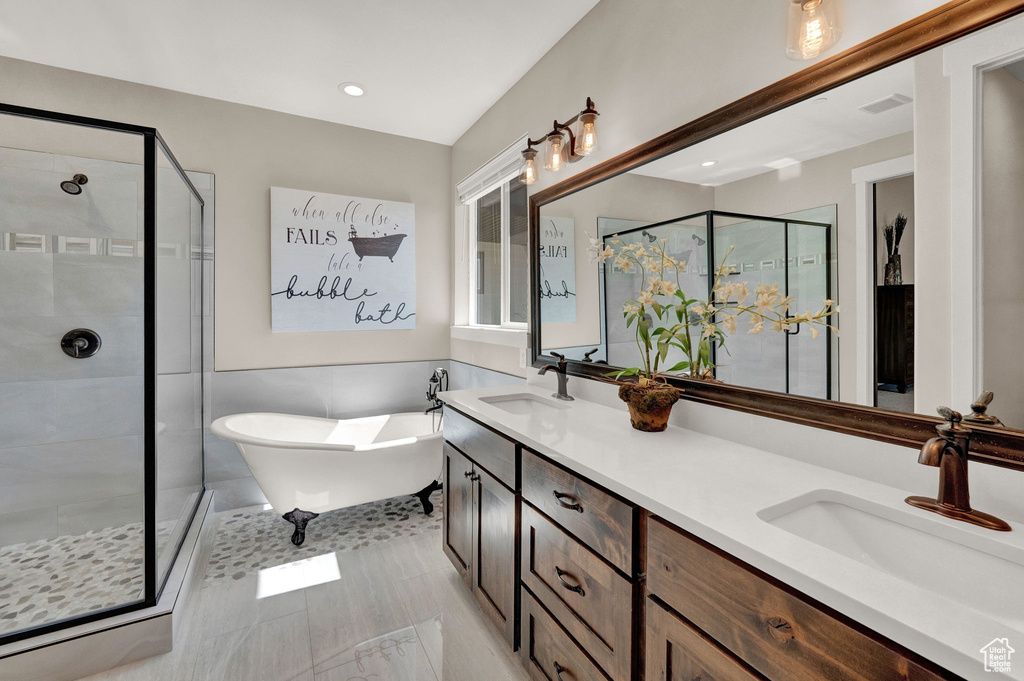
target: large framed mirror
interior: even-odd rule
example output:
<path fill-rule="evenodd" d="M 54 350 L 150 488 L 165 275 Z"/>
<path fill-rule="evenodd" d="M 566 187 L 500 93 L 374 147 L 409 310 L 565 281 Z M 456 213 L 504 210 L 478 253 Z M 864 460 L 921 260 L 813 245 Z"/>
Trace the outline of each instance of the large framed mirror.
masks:
<path fill-rule="evenodd" d="M 1024 2 L 963 0 L 951 3 L 531 196 L 531 343 L 534 367 L 545 366 L 564 354 L 572 375 L 601 379 L 638 363 L 637 326 L 628 309 L 646 285 L 644 274 L 612 256 L 602 262 L 587 255 L 594 248 L 658 248 L 679 263 L 675 280 L 687 299 L 714 302 L 724 282 L 735 292 L 775 291 L 789 303 L 775 332 L 716 317 L 703 364 L 679 346 L 668 347 L 660 367 L 683 367 L 668 375 L 688 399 L 910 446 L 934 435 L 935 409 L 944 404 L 969 414 L 972 401 L 987 390 L 996 396 L 987 408 L 1003 425 L 974 421 L 974 458 L 1024 470 L 1024 365 L 1015 354 L 1024 290 L 1024 36 Z M 838 312 L 817 325 L 801 323 L 799 316 L 836 308 Z M 699 381 L 684 368 L 701 364 Z"/>

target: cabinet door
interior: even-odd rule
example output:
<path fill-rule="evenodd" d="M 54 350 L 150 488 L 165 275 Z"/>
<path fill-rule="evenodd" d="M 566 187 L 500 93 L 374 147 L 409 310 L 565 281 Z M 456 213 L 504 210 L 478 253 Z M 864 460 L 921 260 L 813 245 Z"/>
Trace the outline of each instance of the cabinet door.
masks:
<path fill-rule="evenodd" d="M 472 564 L 474 593 L 486 612 L 504 632 L 509 645 L 515 646 L 516 624 L 515 617 L 516 571 L 515 538 L 517 522 L 515 494 L 484 470 L 478 466 L 474 468 L 475 476 L 474 535 L 475 549 Z"/>
<path fill-rule="evenodd" d="M 468 584 L 471 576 L 470 567 L 473 548 L 473 463 L 447 442 L 444 447 L 444 552 Z"/>
<path fill-rule="evenodd" d="M 753 673 L 701 633 L 690 626 L 679 617 L 653 602 L 649 602 L 647 609 L 647 676 L 647 681 L 757 681 L 761 678 Z"/>

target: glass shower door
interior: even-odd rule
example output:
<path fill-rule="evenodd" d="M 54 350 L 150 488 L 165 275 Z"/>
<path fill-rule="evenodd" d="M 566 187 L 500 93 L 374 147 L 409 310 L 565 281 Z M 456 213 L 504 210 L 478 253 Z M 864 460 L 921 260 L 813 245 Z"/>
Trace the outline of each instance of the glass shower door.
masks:
<path fill-rule="evenodd" d="M 786 292 L 786 243 L 784 222 L 730 216 L 715 213 L 713 217 L 714 225 L 713 236 L 715 268 L 724 262 L 734 273 L 724 277 L 723 281 L 746 283 L 751 295 L 750 302 L 757 287 L 761 285 L 777 285 L 780 292 Z M 787 392 L 787 348 L 785 335 L 768 331 L 758 334 L 749 334 L 748 318 L 744 316 L 740 320 L 736 334 L 726 336 L 725 347 L 716 348 L 716 378 L 730 384 L 782 392 Z"/>
<path fill-rule="evenodd" d="M 787 273 L 789 295 L 794 297 L 792 316 L 807 311 L 816 312 L 822 308 L 824 300 L 830 298 L 830 226 L 789 221 L 787 225 L 788 250 Z M 788 357 L 789 393 L 826 399 L 831 396 L 830 348 L 831 334 L 818 326 L 819 335 L 815 339 L 812 330 L 805 325 L 800 325 L 795 332 L 788 335 Z"/>
<path fill-rule="evenodd" d="M 713 249 L 716 266 L 724 261 L 733 273 L 725 276 L 724 281 L 746 282 L 752 301 L 754 292 L 759 285 L 776 285 L 781 294 L 794 297 L 789 316 L 818 311 L 831 292 L 830 224 L 714 212 Z M 806 324 L 796 325 L 790 331 L 750 334 L 746 315 L 739 324 L 736 334 L 726 337 L 725 347 L 716 349 L 716 378 L 730 384 L 821 398 L 831 398 L 831 348 L 829 335 L 818 326 L 818 338 Z"/>
<path fill-rule="evenodd" d="M 143 137 L 4 115 L 0 133 L 0 633 L 2 637 L 143 601 L 145 585 L 144 416 L 143 325 L 144 312 Z"/>
<path fill-rule="evenodd" d="M 208 257 L 203 241 L 203 201 L 154 129 L 0 104 L 0 644 L 155 605 L 203 494 L 204 354 L 213 349 L 209 337 L 202 334 Z M 212 191 L 212 176 L 201 175 L 207 193 Z"/>

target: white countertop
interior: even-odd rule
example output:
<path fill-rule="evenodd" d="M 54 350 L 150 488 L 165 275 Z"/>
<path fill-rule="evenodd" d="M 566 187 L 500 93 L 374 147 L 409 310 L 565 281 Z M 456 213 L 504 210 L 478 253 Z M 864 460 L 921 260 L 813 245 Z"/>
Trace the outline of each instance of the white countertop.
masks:
<path fill-rule="evenodd" d="M 903 502 L 909 492 L 671 425 L 663 433 L 645 433 L 632 429 L 626 412 L 578 399 L 550 413 L 514 415 L 479 398 L 526 393 L 548 399 L 550 391 L 527 385 L 444 392 L 440 396 L 446 403 L 706 541 L 966 679 L 999 678 L 1024 679 L 1024 614 L 1014 622 L 1000 621 L 878 569 L 825 548 L 759 519 L 759 511 L 820 490 L 833 490 L 886 507 L 919 515 L 941 531 L 944 525 L 996 542 L 1005 555 L 1019 557 L 1024 551 L 1024 526 L 1015 523 L 1013 532 L 994 532 L 909 507 Z M 996 638 L 1005 638 L 1019 651 L 1011 672 L 999 677 L 983 671 L 981 648 Z M 1024 583 L 1002 584 L 1007 591 L 1020 595 Z M 986 575 L 964 575 L 963 579 L 986 580 Z"/>

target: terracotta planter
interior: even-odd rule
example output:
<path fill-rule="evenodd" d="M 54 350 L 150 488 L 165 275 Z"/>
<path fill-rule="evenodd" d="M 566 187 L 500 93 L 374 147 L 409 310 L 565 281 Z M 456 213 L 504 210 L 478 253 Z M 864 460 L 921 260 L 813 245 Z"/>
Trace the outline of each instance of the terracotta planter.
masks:
<path fill-rule="evenodd" d="M 679 390 L 665 387 L 640 387 L 633 384 L 619 386 L 619 397 L 628 405 L 630 416 L 631 424 L 635 429 L 647 432 L 661 432 L 667 428 L 669 418 L 673 406 L 679 398 Z"/>

